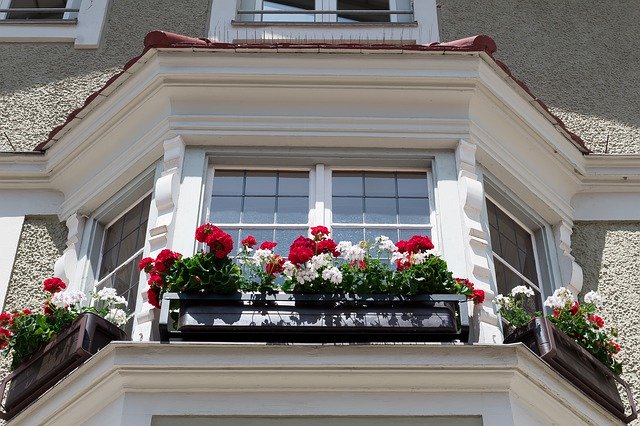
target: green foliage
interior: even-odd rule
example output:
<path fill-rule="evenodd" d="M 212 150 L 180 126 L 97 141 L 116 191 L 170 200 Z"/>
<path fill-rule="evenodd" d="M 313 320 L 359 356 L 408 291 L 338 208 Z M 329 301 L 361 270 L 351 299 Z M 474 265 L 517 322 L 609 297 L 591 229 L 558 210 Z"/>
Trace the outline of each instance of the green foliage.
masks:
<path fill-rule="evenodd" d="M 345 293 L 364 294 L 385 294 L 394 293 L 396 289 L 394 285 L 393 273 L 387 263 L 377 259 L 367 256 L 362 263 L 356 262 L 352 264 L 346 263 L 339 266 L 343 276 L 341 287 Z"/>
<path fill-rule="evenodd" d="M 167 284 L 164 290 L 172 292 L 194 292 L 224 294 L 230 294 L 236 292 L 240 288 L 241 280 L 241 270 L 230 258 L 226 257 L 219 259 L 210 253 L 197 252 L 194 256 L 180 259 L 174 262 L 166 274 L 164 278 Z"/>
<path fill-rule="evenodd" d="M 452 274 L 448 269 L 446 261 L 435 255 L 429 255 L 422 264 L 414 264 L 410 267 L 396 271 L 393 277 L 393 292 L 404 295 L 409 296 L 432 293 L 454 293 L 456 282 Z"/>
<path fill-rule="evenodd" d="M 289 291 L 295 293 L 322 294 L 322 293 L 331 294 L 342 293 L 344 292 L 340 285 L 335 284 L 328 280 L 325 280 L 320 276 L 309 282 L 300 283 L 291 279 L 285 280 L 282 286 L 282 291 Z"/>

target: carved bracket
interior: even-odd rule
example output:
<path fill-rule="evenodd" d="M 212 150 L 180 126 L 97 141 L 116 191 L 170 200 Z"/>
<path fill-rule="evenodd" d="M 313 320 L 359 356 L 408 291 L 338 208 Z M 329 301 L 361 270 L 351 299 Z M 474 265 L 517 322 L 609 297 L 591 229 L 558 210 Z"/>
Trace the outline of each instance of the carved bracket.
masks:
<path fill-rule="evenodd" d="M 78 260 L 78 254 L 79 246 L 84 228 L 85 218 L 77 213 L 68 217 L 66 221 L 68 232 L 66 247 L 61 257 L 56 260 L 54 267 L 54 275 L 64 281 L 71 288 L 73 288 L 73 278 L 75 274 Z"/>
<path fill-rule="evenodd" d="M 572 291 L 576 295 L 582 290 L 583 282 L 583 275 L 582 268 L 575 262 L 575 258 L 571 254 L 571 242 L 572 228 L 567 222 L 562 221 L 553 226 L 553 230 L 556 243 L 558 250 L 558 257 L 562 284 Z"/>
<path fill-rule="evenodd" d="M 502 334 L 498 325 L 498 318 L 495 312 L 492 301 L 494 296 L 491 284 L 491 272 L 488 260 L 490 256 L 488 241 L 488 236 L 483 229 L 481 219 L 484 202 L 484 188 L 476 172 L 476 145 L 461 139 L 456 150 L 456 160 L 458 171 L 458 184 L 463 222 L 462 227 L 464 235 L 468 278 L 474 283 L 476 288 L 484 290 L 486 295 L 484 303 L 476 308 L 473 315 L 477 317 L 476 340 L 488 343 L 500 343 L 502 339 Z"/>

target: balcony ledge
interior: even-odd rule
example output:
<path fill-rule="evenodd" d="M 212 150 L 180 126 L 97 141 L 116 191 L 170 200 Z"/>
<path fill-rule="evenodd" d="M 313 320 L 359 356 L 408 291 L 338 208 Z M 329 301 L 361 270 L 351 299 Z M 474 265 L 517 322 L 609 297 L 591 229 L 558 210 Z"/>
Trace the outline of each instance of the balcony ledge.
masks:
<path fill-rule="evenodd" d="M 485 424 L 621 424 L 618 420 L 557 374 L 523 345 L 414 344 L 328 345 L 302 344 L 291 345 L 131 342 L 117 342 L 111 344 L 59 383 L 14 419 L 10 425 L 127 424 L 148 425 L 164 416 L 361 416 L 452 416 L 453 420 L 470 416 L 480 419 Z"/>

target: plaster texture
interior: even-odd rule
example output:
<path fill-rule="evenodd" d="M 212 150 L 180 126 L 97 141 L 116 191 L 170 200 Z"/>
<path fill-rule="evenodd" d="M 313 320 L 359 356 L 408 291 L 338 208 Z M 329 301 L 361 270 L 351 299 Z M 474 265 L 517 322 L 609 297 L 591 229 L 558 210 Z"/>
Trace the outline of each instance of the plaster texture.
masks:
<path fill-rule="evenodd" d="M 640 230 L 640 222 L 577 222 L 574 226 L 572 241 L 573 254 L 583 269 L 584 281 L 583 294 L 594 289 L 604 296 L 606 302 L 603 312 L 605 325 L 617 328 L 620 333 L 619 340 L 623 349 L 620 354 L 620 358 L 624 364 L 623 378 L 631 385 L 637 400 L 640 396 L 640 317 L 638 313 L 640 309 Z M 632 424 L 640 424 L 639 420 Z"/>
<path fill-rule="evenodd" d="M 132 57 L 142 53 L 144 36 L 152 30 L 164 30 L 197 37 L 206 37 L 210 0 L 192 0 L 187 3 L 168 0 L 112 0 L 108 13 L 102 41 L 99 48 L 94 50 L 76 50 L 72 43 L 0 43 L 0 151 L 28 151 L 44 140 L 50 131 L 56 126 L 63 123 L 68 113 L 81 105 L 89 94 L 98 89 Z"/>
<path fill-rule="evenodd" d="M 67 231 L 66 226 L 58 220 L 57 216 L 27 216 L 24 221 L 8 288 L 7 295 L 4 305 L 4 311 L 10 311 L 16 309 L 30 308 L 35 311 L 41 309 L 44 295 L 41 289 L 41 284 L 44 279 L 53 275 L 54 264 L 56 260 L 62 253 L 66 245 Z M 4 377 L 8 372 L 8 363 L 3 356 L 0 362 L 0 377 Z"/>
<path fill-rule="evenodd" d="M 623 0 L 612 2 L 592 0 L 566 0 L 562 1 L 536 0 L 521 1 L 509 0 L 488 0 L 480 3 L 472 0 L 438 0 L 441 40 L 450 40 L 478 34 L 486 34 L 494 38 L 498 47 L 497 58 L 504 61 L 516 76 L 524 81 L 536 96 L 540 97 L 567 125 L 569 129 L 580 135 L 593 151 L 621 154 L 640 153 L 640 74 L 637 69 L 640 58 L 640 51 L 637 47 L 637 36 L 640 32 L 640 10 L 637 0 Z"/>

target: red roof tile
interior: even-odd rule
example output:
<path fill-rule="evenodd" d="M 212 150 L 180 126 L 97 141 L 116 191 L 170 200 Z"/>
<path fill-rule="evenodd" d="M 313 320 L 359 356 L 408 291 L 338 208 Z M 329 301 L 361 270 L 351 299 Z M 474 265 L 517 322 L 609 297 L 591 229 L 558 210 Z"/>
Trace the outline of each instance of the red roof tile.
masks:
<path fill-rule="evenodd" d="M 485 52 L 493 59 L 498 66 L 536 102 L 540 105 L 545 112 L 550 122 L 559 126 L 563 130 L 562 134 L 583 153 L 587 154 L 591 152 L 580 137 L 567 129 L 562 120 L 550 112 L 549 108 L 531 92 L 526 84 L 514 76 L 508 66 L 492 56 L 497 50 L 496 42 L 490 37 L 485 35 L 478 35 L 448 42 L 425 45 L 409 44 L 374 44 L 352 43 L 289 43 L 283 42 L 269 43 L 246 43 L 242 44 L 230 43 L 221 43 L 203 38 L 195 38 L 163 31 L 154 31 L 147 34 L 144 39 L 144 51 L 139 55 L 129 60 L 123 67 L 123 71 L 113 76 L 97 91 L 93 93 L 85 100 L 84 105 L 70 113 L 64 123 L 54 128 L 49 134 L 46 140 L 37 145 L 34 150 L 39 151 L 46 150 L 56 135 L 64 128 L 85 108 L 138 61 L 149 49 L 184 48 L 209 48 L 234 50 L 245 49 L 273 50 L 277 49 L 294 48 L 298 50 L 319 50 L 323 49 L 372 51 L 381 50 L 461 52 Z"/>

